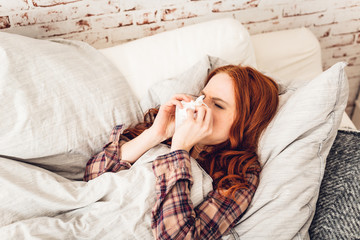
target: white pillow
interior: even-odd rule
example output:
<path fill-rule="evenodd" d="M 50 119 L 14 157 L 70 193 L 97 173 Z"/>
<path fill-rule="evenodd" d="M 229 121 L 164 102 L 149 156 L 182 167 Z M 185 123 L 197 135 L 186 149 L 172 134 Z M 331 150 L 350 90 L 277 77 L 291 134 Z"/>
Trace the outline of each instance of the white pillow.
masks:
<path fill-rule="evenodd" d="M 348 84 L 344 69 L 345 63 L 341 62 L 336 64 L 318 76 L 299 87 L 288 86 L 287 90 L 280 98 L 280 107 L 274 119 L 262 135 L 259 145 L 259 151 L 260 161 L 263 168 L 260 176 L 260 183 L 250 206 L 245 214 L 235 228 L 236 232 L 244 239 L 308 239 L 308 229 L 315 212 L 316 203 L 325 166 L 326 159 L 337 133 L 337 130 L 346 106 L 348 95 Z"/>
<path fill-rule="evenodd" d="M 100 53 L 84 42 L 65 40 L 38 40 L 18 35 L 0 32 L 0 123 L 0 155 L 37 164 L 70 178 L 81 178 L 87 161 L 96 152 L 107 142 L 109 133 L 114 125 L 122 123 L 129 124 L 142 119 L 142 114 L 137 101 L 127 83 L 117 69 Z"/>
<path fill-rule="evenodd" d="M 232 64 L 242 64 L 256 67 L 256 61 L 254 52 L 248 31 L 239 21 L 229 18 L 224 18 L 200 23 L 168 31 L 148 37 L 140 39 L 116 46 L 100 50 L 105 56 L 109 58 L 125 77 L 135 94 L 139 100 L 145 96 L 149 87 L 161 80 L 173 78 L 180 75 L 202 59 L 204 55 L 209 55 L 221 58 Z"/>
<path fill-rule="evenodd" d="M 165 103 L 170 100 L 173 95 L 177 93 L 184 93 L 192 95 L 198 94 L 200 89 L 204 87 L 205 80 L 208 75 L 210 71 L 210 67 L 209 57 L 205 55 L 203 58 L 183 73 L 176 77 L 168 79 L 163 80 L 156 83 L 149 88 L 146 95 L 140 99 L 140 105 L 144 114 L 148 109 L 156 107 Z"/>
<path fill-rule="evenodd" d="M 204 88 L 206 79 L 210 72 L 216 68 L 229 64 L 228 62 L 222 59 L 216 57 L 204 55 L 202 59 L 192 66 L 192 67 L 181 74 L 173 78 L 163 80 L 156 83 L 149 88 L 146 95 L 140 99 L 140 104 L 142 109 L 144 113 L 150 108 L 156 107 L 165 103 L 173 96 L 178 93 L 185 93 L 191 95 L 198 95 L 200 91 Z"/>

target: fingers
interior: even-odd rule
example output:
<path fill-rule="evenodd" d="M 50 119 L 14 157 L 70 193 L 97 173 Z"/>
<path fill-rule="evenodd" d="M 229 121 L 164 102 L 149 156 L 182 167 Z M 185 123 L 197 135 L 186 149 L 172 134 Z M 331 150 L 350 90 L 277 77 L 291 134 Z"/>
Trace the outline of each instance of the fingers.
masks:
<path fill-rule="evenodd" d="M 207 112 L 204 106 L 198 106 L 200 107 L 196 107 L 197 116 L 196 117 L 196 122 L 200 123 L 204 121 L 204 118 L 207 113 Z"/>
<path fill-rule="evenodd" d="M 206 114 L 204 120 L 204 125 L 208 127 L 208 128 L 212 127 L 213 119 L 212 115 L 212 111 L 211 108 L 206 108 Z"/>
<path fill-rule="evenodd" d="M 164 108 L 168 109 L 170 108 L 174 108 L 172 107 L 177 106 L 182 109 L 183 107 L 183 103 L 182 105 L 181 101 L 185 101 L 188 102 L 192 100 L 191 96 L 184 94 L 175 94 L 170 100 L 164 104 L 163 103 Z"/>
<path fill-rule="evenodd" d="M 177 106 L 181 108 L 183 108 L 183 106 L 181 102 L 177 100 L 173 99 L 172 99 L 166 104 L 169 106 Z"/>
<path fill-rule="evenodd" d="M 210 131 L 209 134 L 212 130 L 213 118 L 211 108 L 205 107 L 206 106 L 201 106 L 196 109 L 198 109 L 197 112 L 196 122 L 201 125 L 202 128 L 208 132 L 209 131 Z"/>
<path fill-rule="evenodd" d="M 190 95 L 184 94 L 176 94 L 171 98 L 179 101 L 185 100 L 183 101 L 189 102 L 193 99 L 192 98 Z"/>
<path fill-rule="evenodd" d="M 172 99 L 170 100 L 163 105 L 162 106 L 167 109 L 171 109 L 175 110 L 176 109 L 172 109 L 176 106 L 177 106 L 181 108 L 183 108 L 183 107 L 182 103 L 178 100 L 174 99 Z"/>
<path fill-rule="evenodd" d="M 194 117 L 195 110 L 194 110 L 190 108 L 188 108 L 187 110 L 186 108 L 187 118 L 188 119 L 195 121 L 193 120 L 195 120 Z"/>

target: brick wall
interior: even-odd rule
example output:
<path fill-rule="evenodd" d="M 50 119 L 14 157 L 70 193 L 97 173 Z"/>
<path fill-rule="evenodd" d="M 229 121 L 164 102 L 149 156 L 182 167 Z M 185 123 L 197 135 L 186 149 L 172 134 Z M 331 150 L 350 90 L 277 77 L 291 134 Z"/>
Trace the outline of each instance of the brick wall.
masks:
<path fill-rule="evenodd" d="M 324 69 L 339 61 L 347 61 L 349 64 L 346 69 L 350 85 L 350 95 L 346 111 L 351 117 L 355 100 L 358 94 L 360 86 L 360 0 L 216 0 L 94 0 L 0 0 L 0 30 L 24 35 L 37 38 L 49 38 L 60 37 L 85 41 L 97 48 L 108 47 L 142 37 L 196 23 L 223 17 L 232 17 L 242 22 L 247 28 L 251 34 L 301 27 L 307 27 L 315 34 L 321 43 Z"/>

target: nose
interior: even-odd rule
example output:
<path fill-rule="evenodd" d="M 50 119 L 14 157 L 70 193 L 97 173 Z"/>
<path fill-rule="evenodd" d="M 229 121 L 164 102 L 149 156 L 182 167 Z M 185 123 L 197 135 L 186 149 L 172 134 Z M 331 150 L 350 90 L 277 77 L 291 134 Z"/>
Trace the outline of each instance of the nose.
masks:
<path fill-rule="evenodd" d="M 209 98 L 206 98 L 202 101 L 209 107 L 211 107 L 211 102 Z"/>

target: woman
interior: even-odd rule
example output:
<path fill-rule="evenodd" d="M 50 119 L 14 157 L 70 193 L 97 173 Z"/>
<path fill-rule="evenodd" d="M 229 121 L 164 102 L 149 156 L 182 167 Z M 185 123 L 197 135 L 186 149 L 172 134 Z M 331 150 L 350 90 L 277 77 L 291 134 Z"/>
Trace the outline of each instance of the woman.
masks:
<path fill-rule="evenodd" d="M 181 100 L 188 101 L 193 100 L 190 96 L 183 94 L 177 94 L 172 99 L 157 110 L 152 109 L 145 116 L 145 121 L 123 131 L 121 136 L 121 126 L 115 127 L 112 133 L 112 138 L 115 142 L 105 146 L 104 151 L 94 156 L 87 164 L 84 180 L 88 181 L 107 171 L 116 172 L 123 169 L 127 169 L 145 152 L 159 143 L 166 141 L 171 146 L 168 154 L 157 157 L 153 163 L 153 170 L 156 177 L 156 190 L 157 198 L 152 213 L 152 229 L 156 239 L 218 239 L 236 224 L 248 207 L 259 183 L 260 165 L 258 161 L 257 150 L 260 135 L 275 115 L 278 105 L 278 86 L 273 80 L 252 68 L 229 65 L 213 70 L 206 80 L 206 85 L 200 94 L 205 95 L 204 102 L 207 106 L 196 107 L 195 111 L 187 110 L 187 119 L 175 131 L 175 110 L 176 106 L 182 107 Z M 210 192 L 203 202 L 197 206 L 193 206 L 190 197 L 190 187 L 192 183 L 190 156 L 194 157 L 213 179 L 214 190 Z"/>

